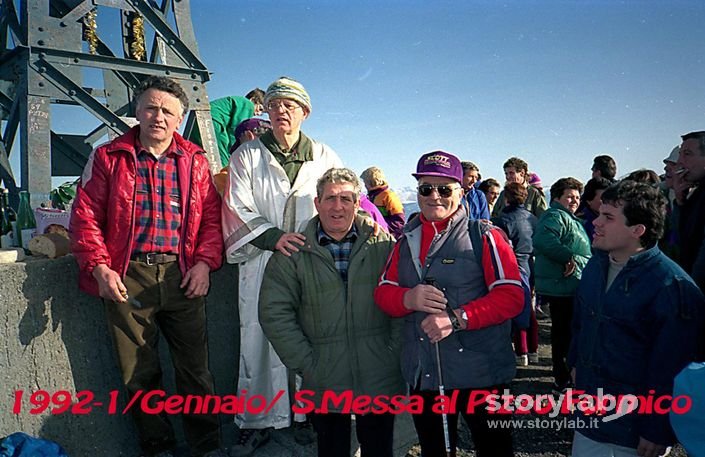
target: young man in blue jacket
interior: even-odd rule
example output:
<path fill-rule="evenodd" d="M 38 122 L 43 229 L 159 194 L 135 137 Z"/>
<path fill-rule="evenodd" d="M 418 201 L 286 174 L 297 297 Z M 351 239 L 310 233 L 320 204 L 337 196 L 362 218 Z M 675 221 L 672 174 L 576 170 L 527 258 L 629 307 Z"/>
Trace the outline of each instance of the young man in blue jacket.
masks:
<path fill-rule="evenodd" d="M 703 327 L 705 299 L 693 281 L 682 269 L 659 250 L 656 243 L 663 233 L 664 221 L 664 199 L 656 189 L 644 184 L 622 181 L 611 186 L 603 193 L 600 214 L 594 221 L 595 232 L 592 245 L 596 252 L 585 268 L 576 294 L 572 342 L 568 360 L 577 389 L 597 398 L 601 395 L 635 395 L 639 400 L 638 408 L 618 418 L 614 409 L 598 417 L 597 426 L 576 431 L 573 446 L 573 457 L 630 456 L 635 455 L 653 457 L 664 455 L 676 440 L 669 422 L 670 401 L 657 401 L 662 397 L 672 395 L 674 376 L 686 365 L 696 357 L 699 335 Z M 650 406 L 642 401 L 650 398 L 664 410 L 665 414 L 652 411 Z"/>
<path fill-rule="evenodd" d="M 478 167 L 473 162 L 467 161 L 461 161 L 463 176 L 462 186 L 464 191 L 464 195 L 463 199 L 467 202 L 469 209 L 469 215 L 471 219 L 482 220 L 490 220 L 490 214 L 489 207 L 485 196 L 483 192 L 476 188 L 476 184 L 480 176 Z"/>

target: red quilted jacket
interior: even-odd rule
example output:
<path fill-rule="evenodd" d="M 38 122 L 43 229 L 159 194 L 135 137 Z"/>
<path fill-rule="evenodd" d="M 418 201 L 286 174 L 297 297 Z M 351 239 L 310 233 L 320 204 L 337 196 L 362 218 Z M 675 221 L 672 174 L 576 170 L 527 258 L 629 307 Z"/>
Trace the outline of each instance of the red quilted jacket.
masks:
<path fill-rule="evenodd" d="M 97 264 L 106 264 L 124 277 L 128 266 L 134 231 L 136 167 L 135 139 L 140 134 L 138 125 L 125 134 L 93 151 L 84 170 L 73 206 L 69 229 L 72 251 L 79 265 L 79 288 L 91 294 L 98 296 L 98 285 L 91 273 Z M 207 158 L 201 148 L 175 133 L 174 140 L 179 150 L 183 152 L 177 162 L 181 195 L 189 198 L 182 198 L 182 219 L 179 263 L 182 275 L 199 261 L 205 261 L 213 271 L 222 266 L 223 242 L 221 227 L 221 199 L 214 185 Z"/>

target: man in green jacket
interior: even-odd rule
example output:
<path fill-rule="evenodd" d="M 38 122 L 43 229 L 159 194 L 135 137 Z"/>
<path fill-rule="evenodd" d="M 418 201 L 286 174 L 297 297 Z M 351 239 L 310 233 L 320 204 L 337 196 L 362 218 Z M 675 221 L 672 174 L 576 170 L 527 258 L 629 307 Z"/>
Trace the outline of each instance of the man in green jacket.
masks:
<path fill-rule="evenodd" d="M 304 232 L 305 244 L 288 255 L 276 251 L 266 267 L 259 300 L 259 319 L 264 332 L 284 364 L 290 369 L 302 375 L 304 387 L 296 394 L 304 413 L 309 413 L 318 437 L 318 456 L 350 456 L 351 413 L 355 413 L 357 433 L 363 456 L 393 456 L 394 414 L 382 407 L 370 411 L 356 411 L 349 408 L 350 402 L 329 401 L 333 396 L 349 395 L 351 399 L 367 398 L 389 404 L 392 396 L 401 394 L 403 388 L 399 356 L 402 320 L 388 317 L 374 303 L 373 292 L 380 274 L 393 247 L 393 238 L 368 218 L 358 214 L 361 186 L 354 172 L 344 168 L 331 168 L 318 180 L 315 206 L 319 214 L 309 222 Z M 328 409 L 328 413 L 313 412 L 313 408 Z"/>

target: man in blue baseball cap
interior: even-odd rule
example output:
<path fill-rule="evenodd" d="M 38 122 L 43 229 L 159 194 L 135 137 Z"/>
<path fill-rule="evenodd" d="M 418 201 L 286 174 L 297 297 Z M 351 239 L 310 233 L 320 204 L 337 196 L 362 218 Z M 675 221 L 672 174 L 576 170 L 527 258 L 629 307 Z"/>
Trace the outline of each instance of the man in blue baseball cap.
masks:
<path fill-rule="evenodd" d="M 417 193 L 421 214 L 408 222 L 386 265 L 375 293 L 375 303 L 391 317 L 405 317 L 402 348 L 402 374 L 412 393 L 424 397 L 423 413 L 413 416 L 423 455 L 455 455 L 458 413 L 462 414 L 471 431 L 478 457 L 504 457 L 513 455 L 511 428 L 489 428 L 486 400 L 478 401 L 476 406 L 469 411 L 464 408 L 446 413 L 447 422 L 432 408 L 439 392 L 444 386 L 447 397 L 457 397 L 457 405 L 470 405 L 469 400 L 477 398 L 478 391 L 504 390 L 515 376 L 516 364 L 511 344 L 511 319 L 522 310 L 524 298 L 518 265 L 511 247 L 500 230 L 492 230 L 488 224 L 472 220 L 469 226 L 466 205 L 461 205 L 463 172 L 461 163 L 457 157 L 444 151 L 433 151 L 422 156 L 413 175 L 418 181 Z"/>

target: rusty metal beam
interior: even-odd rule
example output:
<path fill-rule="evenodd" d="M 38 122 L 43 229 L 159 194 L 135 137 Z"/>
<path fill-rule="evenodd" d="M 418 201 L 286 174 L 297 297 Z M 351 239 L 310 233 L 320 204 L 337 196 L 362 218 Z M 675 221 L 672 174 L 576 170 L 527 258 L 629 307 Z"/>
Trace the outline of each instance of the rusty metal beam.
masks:
<path fill-rule="evenodd" d="M 191 20 L 189 0 L 0 0 L 0 118 L 7 122 L 2 137 L 6 160 L 18 131 L 20 140 L 21 187 L 31 192 L 33 205 L 47 199 L 51 184 L 52 160 L 58 173 L 77 169 L 85 159 L 86 151 L 102 138 L 127 131 L 130 125 L 124 120 L 133 114 L 132 100 L 135 89 L 146 76 L 168 76 L 181 83 L 187 93 L 194 113 L 193 122 L 199 125 L 212 168 L 216 170 L 219 164 L 205 84 L 211 77 L 200 58 Z M 143 16 L 145 27 L 154 29 L 155 42 L 148 54 L 151 58 L 149 62 L 117 57 L 122 51 L 112 50 L 100 37 L 100 28 L 95 38 L 96 54 L 83 52 L 83 17 L 95 8 L 99 15 L 106 8 L 120 9 L 121 20 L 136 12 Z M 98 125 L 85 135 L 63 135 L 51 129 L 51 104 L 79 105 L 96 117 Z M 85 82 L 86 69 L 102 70 L 102 88 L 91 78 Z M 133 32 L 124 26 L 122 35 Z M 52 145 L 58 155 L 52 158 Z M 129 47 L 130 39 L 123 43 Z"/>

